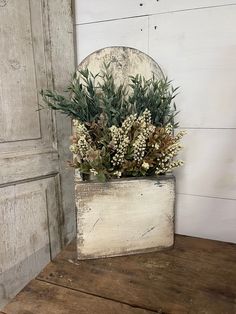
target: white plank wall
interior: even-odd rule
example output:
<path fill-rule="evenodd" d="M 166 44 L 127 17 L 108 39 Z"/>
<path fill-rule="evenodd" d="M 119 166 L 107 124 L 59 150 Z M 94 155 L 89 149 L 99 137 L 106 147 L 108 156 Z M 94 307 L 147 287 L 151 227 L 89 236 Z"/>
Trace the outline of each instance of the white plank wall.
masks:
<path fill-rule="evenodd" d="M 235 18 L 236 10 L 236 6 L 229 6 L 209 8 L 198 10 L 183 11 L 151 16 L 149 20 L 149 54 L 154 57 L 167 75 L 172 79 L 176 85 L 181 87 L 180 94 L 178 100 L 179 108 L 181 112 L 179 119 L 181 126 L 185 128 L 191 127 L 208 128 L 236 128 L 236 110 L 233 110 L 235 101 L 234 94 L 236 87 L 235 73 L 236 69 L 236 27 Z"/>
<path fill-rule="evenodd" d="M 167 0 L 163 1 L 151 0 L 128 0 L 112 1 L 99 0 L 95 1 L 75 0 L 78 63 L 93 51 L 107 46 L 122 45 L 137 48 L 147 53 L 155 59 L 175 85 L 181 87 L 177 102 L 178 107 L 181 111 L 178 119 L 182 128 L 189 132 L 184 141 L 185 149 L 181 156 L 186 162 L 184 167 L 176 171 L 177 179 L 176 233 L 232 242 L 236 242 L 236 160 L 235 156 L 236 146 L 236 110 L 234 92 L 236 88 L 235 74 L 236 70 L 236 0 Z"/>
<path fill-rule="evenodd" d="M 235 4 L 236 2 L 235 0 L 127 0 L 122 0 L 118 1 L 114 0 L 106 1 L 108 0 L 75 0 L 76 18 L 76 24 L 80 24 L 105 21 L 115 19 L 134 17 L 145 15 L 151 15 L 161 13 L 172 12 L 180 10 L 184 10 L 204 8 L 216 6 L 222 6 Z"/>
<path fill-rule="evenodd" d="M 126 46 L 135 48 L 140 50 L 148 54 L 148 17 L 139 17 L 134 19 L 127 19 L 117 20 L 99 23 L 94 23 L 82 25 L 76 28 L 76 35 L 78 44 L 82 39 L 82 42 L 77 46 L 78 58 L 79 62 L 81 61 L 88 55 L 94 51 L 103 48 L 107 46 Z M 109 28 L 109 34 L 112 34 L 112 36 L 105 36 Z M 86 42 L 83 41 L 86 37 Z"/>

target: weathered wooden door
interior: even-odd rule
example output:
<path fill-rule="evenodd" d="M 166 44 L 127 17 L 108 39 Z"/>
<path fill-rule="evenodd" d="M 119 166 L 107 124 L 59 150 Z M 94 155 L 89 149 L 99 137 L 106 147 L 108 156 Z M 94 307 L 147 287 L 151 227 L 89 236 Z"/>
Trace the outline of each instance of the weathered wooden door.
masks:
<path fill-rule="evenodd" d="M 67 155 L 70 130 L 70 122 L 60 115 L 54 116 L 49 110 L 42 110 L 38 111 L 41 100 L 38 92 L 42 89 L 51 88 L 63 90 L 69 79 L 74 67 L 73 25 L 70 0 L 0 0 L 0 308 L 50 261 L 60 250 L 63 245 L 72 239 L 75 234 L 75 228 L 72 172 L 67 166 L 65 161 L 71 157 Z"/>

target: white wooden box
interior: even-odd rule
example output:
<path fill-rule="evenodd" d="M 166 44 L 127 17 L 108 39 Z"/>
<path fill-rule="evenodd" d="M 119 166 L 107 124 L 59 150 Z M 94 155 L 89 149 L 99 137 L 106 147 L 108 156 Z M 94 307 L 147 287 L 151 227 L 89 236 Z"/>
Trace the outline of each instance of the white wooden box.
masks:
<path fill-rule="evenodd" d="M 172 247 L 174 239 L 174 213 L 175 191 L 175 178 L 172 176 L 161 176 L 129 179 L 131 178 L 113 180 L 105 183 L 93 182 L 80 182 L 76 183 L 75 188 L 77 211 L 77 224 L 78 228 L 77 235 L 77 245 L 78 259 L 89 259 L 132 254 L 146 252 L 157 251 L 166 248 Z"/>

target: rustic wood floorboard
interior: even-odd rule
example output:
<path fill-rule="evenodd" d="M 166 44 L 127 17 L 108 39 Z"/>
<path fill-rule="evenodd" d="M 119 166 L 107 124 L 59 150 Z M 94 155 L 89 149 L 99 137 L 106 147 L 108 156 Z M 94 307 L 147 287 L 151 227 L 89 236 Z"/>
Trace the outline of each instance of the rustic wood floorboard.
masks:
<path fill-rule="evenodd" d="M 173 249 L 167 251 L 129 256 L 94 260 L 80 261 L 76 260 L 75 242 L 71 243 L 62 253 L 41 272 L 37 279 L 33 281 L 3 310 L 8 314 L 42 314 L 61 313 L 65 314 L 76 313 L 106 314 L 119 313 L 144 313 L 203 314 L 236 314 L 236 245 L 227 243 L 181 236 L 176 236 L 175 245 Z"/>
<path fill-rule="evenodd" d="M 103 299 L 103 298 L 96 297 L 83 293 L 48 283 L 37 280 L 33 280 L 24 288 L 22 292 L 18 294 L 14 300 L 6 307 L 5 311 L 9 314 L 29 314 L 33 313 L 38 314 L 72 314 L 79 313 L 84 314 L 111 313 L 118 314 L 122 313 L 127 314 L 149 314 L 154 313 L 143 309 L 133 308 L 132 307 L 121 303 Z"/>

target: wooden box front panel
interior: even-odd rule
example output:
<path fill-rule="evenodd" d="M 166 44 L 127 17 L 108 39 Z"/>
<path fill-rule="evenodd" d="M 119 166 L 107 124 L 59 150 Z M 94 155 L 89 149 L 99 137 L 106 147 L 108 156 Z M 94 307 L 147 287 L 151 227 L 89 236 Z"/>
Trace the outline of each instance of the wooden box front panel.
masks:
<path fill-rule="evenodd" d="M 106 183 L 95 183 L 81 182 L 76 185 L 76 201 L 78 212 L 77 220 L 78 228 L 77 238 L 78 242 L 78 258 L 82 259 L 121 255 L 131 254 L 141 252 L 156 250 L 169 247 L 173 245 L 173 223 L 175 191 L 174 177 L 168 177 L 164 179 L 121 179 Z"/>

